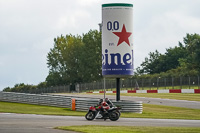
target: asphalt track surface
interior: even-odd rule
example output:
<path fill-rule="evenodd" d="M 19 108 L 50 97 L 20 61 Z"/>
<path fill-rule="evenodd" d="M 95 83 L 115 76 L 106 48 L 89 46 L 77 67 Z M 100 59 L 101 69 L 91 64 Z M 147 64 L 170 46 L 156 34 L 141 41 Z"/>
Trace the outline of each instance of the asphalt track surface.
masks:
<path fill-rule="evenodd" d="M 200 123 L 200 120 L 188 120 L 168 119 L 155 119 L 135 118 L 121 118 L 117 121 L 112 122 L 114 121 L 106 120 L 106 121 L 99 119 L 100 120 L 88 121 L 83 117 L 71 116 L 57 116 L 43 115 L 23 114 L 4 113 L 0 113 L 0 133 L 75 133 L 73 132 L 54 129 L 54 127 L 61 126 L 83 125 L 102 125 L 123 126 L 150 126 L 171 127 L 199 127 Z"/>
<path fill-rule="evenodd" d="M 177 107 L 181 107 L 195 109 L 200 109 L 200 102 L 196 101 L 179 100 L 171 99 L 152 98 L 143 97 L 127 96 L 121 96 L 120 99 L 121 100 L 139 101 L 140 101 L 144 102 L 143 103 L 159 105 L 172 106 Z M 98 98 L 102 98 L 105 96 L 101 95 L 97 95 L 87 94 L 82 95 L 78 94 L 63 94 L 62 95 L 72 96 L 83 97 Z M 114 95 L 106 95 L 107 98 L 112 99 L 116 99 L 116 96 Z"/>
<path fill-rule="evenodd" d="M 151 126 L 172 127 L 199 127 L 200 123 L 200 120 L 189 120 L 167 119 L 157 119 L 135 118 L 121 118 L 117 121 L 114 122 L 109 120 L 104 121 L 102 120 L 87 121 L 84 117 L 70 116 L 57 116 L 43 115 L 23 114 L 1 113 L 0 114 L 0 133 L 56 133 L 75 133 L 71 131 L 66 131 L 54 129 L 54 127 L 61 126 L 83 125 L 105 125 L 126 126 Z M 164 105 L 189 108 L 200 109 L 200 102 L 183 100 L 164 99 L 156 98 L 135 97 L 131 96 L 121 96 L 121 100 L 140 101 L 144 103 L 160 105 Z M 99 98 L 103 98 L 103 95 L 91 95 L 83 94 L 85 95 L 69 94 L 64 94 L 67 95 L 81 97 Z M 110 98 L 111 99 L 115 99 L 116 96 L 107 95 L 106 97 Z"/>

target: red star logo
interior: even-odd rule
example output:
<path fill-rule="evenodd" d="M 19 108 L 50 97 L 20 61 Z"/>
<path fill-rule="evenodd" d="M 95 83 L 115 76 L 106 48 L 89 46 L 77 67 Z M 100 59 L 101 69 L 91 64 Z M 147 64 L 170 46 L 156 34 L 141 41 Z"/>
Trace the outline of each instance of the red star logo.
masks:
<path fill-rule="evenodd" d="M 129 38 L 128 40 L 129 36 L 133 33 L 129 32 L 126 32 L 126 29 L 124 24 L 123 23 L 122 31 L 120 32 L 112 32 L 119 37 L 119 40 L 117 46 L 121 44 L 122 42 L 126 42 L 130 47 Z"/>

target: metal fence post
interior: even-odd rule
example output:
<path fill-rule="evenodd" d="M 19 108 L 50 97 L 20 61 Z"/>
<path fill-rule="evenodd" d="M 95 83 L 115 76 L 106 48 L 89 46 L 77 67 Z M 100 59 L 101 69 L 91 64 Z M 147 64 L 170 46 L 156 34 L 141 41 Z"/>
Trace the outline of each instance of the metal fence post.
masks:
<path fill-rule="evenodd" d="M 150 89 L 151 91 L 151 77 L 149 80 Z"/>
<path fill-rule="evenodd" d="M 180 89 L 182 89 L 182 77 L 180 75 Z"/>
<path fill-rule="evenodd" d="M 200 89 L 199 82 L 199 75 L 198 78 L 198 89 Z"/>
<path fill-rule="evenodd" d="M 93 87 L 92 88 L 93 92 L 94 90 L 94 81 L 92 84 Z"/>
<path fill-rule="evenodd" d="M 190 88 L 190 75 L 189 78 L 188 82 L 189 80 L 189 90 Z"/>
<path fill-rule="evenodd" d="M 142 77 L 142 90 L 144 90 L 143 84 L 144 80 Z"/>
<path fill-rule="evenodd" d="M 157 91 L 159 89 L 158 85 L 159 79 L 158 77 L 157 79 Z"/>

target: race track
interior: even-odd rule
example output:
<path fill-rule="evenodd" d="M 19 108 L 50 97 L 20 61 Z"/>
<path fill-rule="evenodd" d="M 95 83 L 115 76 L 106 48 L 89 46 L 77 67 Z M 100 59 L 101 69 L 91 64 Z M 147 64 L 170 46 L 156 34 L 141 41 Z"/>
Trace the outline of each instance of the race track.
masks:
<path fill-rule="evenodd" d="M 56 133 L 74 133 L 70 131 L 65 131 L 54 129 L 52 128 L 59 126 L 83 125 L 101 125 L 130 126 L 152 126 L 173 127 L 199 127 L 200 123 L 200 120 L 188 120 L 168 119 L 155 119 L 135 118 L 121 118 L 117 121 L 112 122 L 114 121 L 107 120 L 105 121 L 101 120 L 87 121 L 84 117 L 70 116 L 57 116 L 43 115 L 23 114 L 4 113 L 0 113 L 0 132 L 3 133 Z"/>
<path fill-rule="evenodd" d="M 168 106 L 181 107 L 195 109 L 200 109 L 200 102 L 198 101 L 193 101 L 181 100 L 169 99 L 153 98 L 144 97 L 128 96 L 121 96 L 121 100 L 138 101 L 142 101 L 144 103 L 148 104 L 163 105 Z M 96 98 L 103 98 L 103 95 L 98 95 L 86 94 L 82 95 L 78 94 L 58 94 L 60 95 L 75 96 L 79 97 Z M 107 98 L 112 99 L 116 99 L 116 96 L 114 95 L 106 95 Z"/>

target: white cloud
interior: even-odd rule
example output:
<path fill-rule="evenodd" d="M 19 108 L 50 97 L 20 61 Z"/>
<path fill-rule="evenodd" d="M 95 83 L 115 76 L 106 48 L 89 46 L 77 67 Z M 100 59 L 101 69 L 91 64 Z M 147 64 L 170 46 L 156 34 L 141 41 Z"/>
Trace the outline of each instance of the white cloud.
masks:
<path fill-rule="evenodd" d="M 177 46 L 179 41 L 182 41 L 186 34 L 187 33 L 200 33 L 200 24 L 199 26 L 200 19 L 200 15 L 197 13 L 199 9 L 196 5 L 200 4 L 200 2 L 198 1 L 189 2 L 185 0 L 179 1 L 181 0 L 171 1 L 159 1 L 153 0 L 145 3 L 142 1 L 135 1 L 134 8 L 134 34 L 135 56 L 135 66 L 139 66 L 146 56 L 147 57 L 149 52 L 154 52 L 156 49 L 163 54 L 166 50 L 166 48 Z"/>
<path fill-rule="evenodd" d="M 0 68 L 0 88 L 8 86 L 12 86 L 16 83 L 20 82 L 36 84 L 44 80 L 48 73 L 46 62 L 46 55 L 53 46 L 53 39 L 61 34 L 65 35 L 70 33 L 75 35 L 85 33 L 92 29 L 99 29 L 98 25 L 101 21 L 101 4 L 106 3 L 112 3 L 123 2 L 120 0 L 75 0 L 71 1 L 61 0 L 44 0 L 40 1 L 34 0 L 0 0 Z M 194 0 L 190 1 L 186 0 L 175 0 L 171 1 L 165 0 L 137 0 L 133 1 L 131 0 L 124 0 L 123 3 L 133 3 L 134 15 L 134 29 L 133 33 L 134 37 L 135 59 L 135 67 L 139 66 L 140 64 L 149 53 L 158 49 L 158 51 L 164 53 L 166 48 L 172 47 L 178 45 L 178 41 L 182 41 L 183 37 L 188 33 L 200 33 L 200 16 L 199 14 L 200 10 L 199 6 L 200 2 L 199 0 Z"/>
<path fill-rule="evenodd" d="M 63 15 L 58 18 L 57 23 L 55 28 L 59 30 L 60 29 L 65 29 L 69 28 L 71 29 L 75 29 L 75 30 L 80 28 L 82 25 L 86 24 L 86 23 L 90 18 L 90 13 L 86 12 L 88 11 L 82 10 L 79 10 L 75 11 L 71 14 L 67 14 Z"/>
<path fill-rule="evenodd" d="M 96 4 L 100 2 L 102 0 L 77 0 L 77 4 L 81 5 L 82 6 L 91 6 Z"/>
<path fill-rule="evenodd" d="M 200 16 L 199 18 L 192 16 L 188 16 L 190 15 L 183 13 L 185 12 L 177 11 L 175 12 L 170 12 L 166 13 L 166 17 L 170 20 L 172 21 L 172 23 L 176 24 L 176 27 L 177 25 L 180 29 L 185 30 L 187 30 L 199 32 L 200 30 L 199 31 L 200 27 Z"/>

